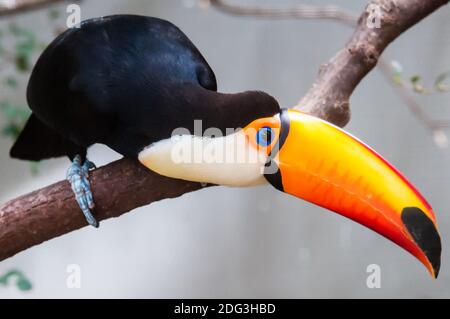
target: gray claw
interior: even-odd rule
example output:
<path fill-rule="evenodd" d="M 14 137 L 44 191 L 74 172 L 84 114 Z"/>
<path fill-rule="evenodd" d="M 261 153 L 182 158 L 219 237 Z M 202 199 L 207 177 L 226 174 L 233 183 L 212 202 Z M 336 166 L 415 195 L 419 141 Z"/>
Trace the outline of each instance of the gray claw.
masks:
<path fill-rule="evenodd" d="M 91 189 L 89 181 L 89 170 L 95 168 L 94 164 L 88 160 L 81 164 L 81 158 L 78 154 L 74 159 L 72 164 L 67 173 L 67 179 L 71 184 L 72 189 L 75 195 L 77 201 L 88 223 L 96 228 L 100 226 L 98 222 L 93 215 L 90 210 L 94 208 L 95 206 Z"/>

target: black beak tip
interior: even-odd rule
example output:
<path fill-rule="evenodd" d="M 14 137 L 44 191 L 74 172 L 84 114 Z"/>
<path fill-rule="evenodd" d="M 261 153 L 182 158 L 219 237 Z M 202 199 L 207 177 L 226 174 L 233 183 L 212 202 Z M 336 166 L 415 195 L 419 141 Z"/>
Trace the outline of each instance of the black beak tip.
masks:
<path fill-rule="evenodd" d="M 433 268 L 435 278 L 437 278 L 440 269 L 441 253 L 442 248 L 440 236 L 432 220 L 418 207 L 406 207 L 402 210 L 401 217 L 402 221 L 418 246 L 423 251 Z"/>

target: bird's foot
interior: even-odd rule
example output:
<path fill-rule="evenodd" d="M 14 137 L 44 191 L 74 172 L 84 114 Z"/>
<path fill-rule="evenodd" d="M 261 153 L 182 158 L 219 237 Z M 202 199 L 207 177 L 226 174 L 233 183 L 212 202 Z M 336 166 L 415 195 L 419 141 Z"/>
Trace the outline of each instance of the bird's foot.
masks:
<path fill-rule="evenodd" d="M 67 179 L 70 183 L 73 191 L 75 195 L 77 201 L 88 223 L 96 228 L 100 227 L 98 222 L 93 215 L 91 211 L 95 206 L 91 189 L 89 181 L 89 171 L 95 168 L 95 165 L 87 159 L 83 163 L 80 155 L 76 155 L 73 160 L 72 164 L 67 173 Z"/>

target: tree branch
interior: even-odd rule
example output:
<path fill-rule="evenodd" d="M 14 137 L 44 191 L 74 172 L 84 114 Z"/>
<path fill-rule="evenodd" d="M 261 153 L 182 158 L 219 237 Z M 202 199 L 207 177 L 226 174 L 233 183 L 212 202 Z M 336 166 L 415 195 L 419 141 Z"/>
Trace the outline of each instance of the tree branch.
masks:
<path fill-rule="evenodd" d="M 0 261 L 34 245 L 41 243 L 47 240 L 86 226 L 86 221 L 77 204 L 68 181 L 62 181 L 13 200 L 0 207 Z M 98 220 L 102 220 L 119 216 L 131 210 L 162 199 L 178 197 L 185 193 L 202 188 L 201 184 L 172 179 L 161 176 L 145 168 L 136 161 L 129 159 L 122 159 L 91 172 L 90 180 L 96 205 L 95 214 Z"/>
<path fill-rule="evenodd" d="M 0 16 L 12 15 L 29 11 L 40 9 L 47 6 L 64 1 L 65 0 L 12 0 L 4 1 L 0 0 Z"/>
<path fill-rule="evenodd" d="M 386 46 L 407 29 L 450 0 L 425 1 L 421 0 L 374 0 L 369 3 L 379 5 L 383 12 L 380 29 L 369 29 L 366 24 L 367 12 L 362 13 L 355 31 L 345 47 L 340 51 L 327 63 L 322 66 L 317 79 L 313 86 L 299 104 L 303 110 L 341 126 L 345 125 L 350 118 L 349 97 L 362 78 L 374 67 Z M 8 202 L 0 207 L 0 260 L 10 257 L 21 251 L 50 239 L 86 226 L 86 222 L 75 200 L 68 183 L 63 181 Z M 131 210 L 162 199 L 171 198 L 202 188 L 200 184 L 162 177 L 146 169 L 134 160 L 122 159 L 98 169 L 91 173 L 91 183 L 96 204 L 95 215 L 100 220 L 118 216 Z"/>
<path fill-rule="evenodd" d="M 313 86 L 301 100 L 298 105 L 305 111 L 316 115 L 340 126 L 346 125 L 350 118 L 349 98 L 359 83 L 374 67 L 383 51 L 392 41 L 406 30 L 437 9 L 448 2 L 448 0 L 427 1 L 415 0 L 399 0 L 395 1 L 381 0 L 374 0 L 369 3 L 378 6 L 382 9 L 381 27 L 372 29 L 367 26 L 369 13 L 365 11 L 360 17 L 356 28 L 352 36 L 343 49 L 338 52 L 329 62 L 322 65 L 317 78 Z"/>
<path fill-rule="evenodd" d="M 226 13 L 239 16 L 248 16 L 265 18 L 282 19 L 322 19 L 337 20 L 352 26 L 354 26 L 357 19 L 357 17 L 334 6 L 328 6 L 322 7 L 306 5 L 298 5 L 294 7 L 273 7 L 251 6 L 243 6 L 230 4 L 222 0 L 209 0 L 210 4 L 220 10 Z"/>

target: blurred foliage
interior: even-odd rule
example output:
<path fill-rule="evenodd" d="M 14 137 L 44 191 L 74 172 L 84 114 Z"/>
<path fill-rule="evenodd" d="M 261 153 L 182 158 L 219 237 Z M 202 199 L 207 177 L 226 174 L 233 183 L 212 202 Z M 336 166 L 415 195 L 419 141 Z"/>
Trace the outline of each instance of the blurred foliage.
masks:
<path fill-rule="evenodd" d="M 31 113 L 29 109 L 23 106 L 13 104 L 8 101 L 0 102 L 0 112 L 4 115 L 6 122 L 2 129 L 2 133 L 4 136 L 12 138 L 14 140 L 16 140 Z"/>
<path fill-rule="evenodd" d="M 17 79 L 15 77 L 11 76 L 7 76 L 5 79 L 4 83 L 6 86 L 14 89 L 17 88 L 18 84 Z"/>
<path fill-rule="evenodd" d="M 61 11 L 56 8 L 53 8 L 49 9 L 48 15 L 51 20 L 57 20 L 61 15 Z"/>
<path fill-rule="evenodd" d="M 414 75 L 409 78 L 409 82 L 404 80 L 403 68 L 401 64 L 397 61 L 391 61 L 392 76 L 393 80 L 397 85 L 412 88 L 410 89 L 416 93 L 425 94 L 446 93 L 450 92 L 450 85 L 446 83 L 450 76 L 450 71 L 446 71 L 438 75 L 435 80 L 433 87 L 426 87 L 421 83 L 422 77 L 419 75 Z"/>
<path fill-rule="evenodd" d="M 17 90 L 21 89 L 17 77 L 18 74 L 28 74 L 31 68 L 31 59 L 39 47 L 36 35 L 30 30 L 20 27 L 14 23 L 10 23 L 6 30 L 1 30 L 0 45 L 0 58 L 4 66 L 13 63 L 15 67 L 16 74 L 7 73 L 5 76 L 4 72 L 0 73 L 2 77 L 1 84 L 5 90 Z M 1 132 L 3 136 L 16 140 L 18 136 L 23 128 L 30 113 L 27 107 L 13 101 L 7 100 L 0 100 L 0 114 L 3 115 L 4 123 Z M 7 50 L 3 44 L 7 36 L 12 37 L 14 41 L 13 49 Z"/>
<path fill-rule="evenodd" d="M 25 88 L 19 79 L 28 77 L 34 64 L 34 60 L 48 44 L 39 40 L 37 30 L 19 25 L 17 22 L 11 21 L 0 28 L 0 85 L 2 94 L 0 96 L 0 135 L 13 141 L 17 139 L 27 120 L 31 112 L 27 106 L 21 101 L 15 101 L 7 97 L 8 93 L 19 92 L 24 97 Z M 62 13 L 65 7 L 61 6 L 58 6 L 48 9 L 47 16 L 51 29 L 56 34 L 61 31 Z M 31 163 L 30 168 L 33 175 L 38 172 L 38 163 Z"/>
<path fill-rule="evenodd" d="M 443 72 L 436 77 L 433 86 L 429 87 L 424 86 L 421 81 L 422 79 L 421 75 L 414 75 L 409 78 L 409 82 L 404 80 L 403 67 L 398 61 L 392 61 L 390 66 L 392 71 L 392 79 L 395 84 L 416 93 L 425 95 L 433 94 L 446 93 L 450 92 L 450 85 L 447 83 L 450 78 L 450 71 Z M 422 106 L 412 98 L 404 102 L 409 106 L 412 113 L 416 115 L 423 124 L 432 131 L 434 143 L 441 149 L 445 149 L 449 147 L 450 143 L 449 139 L 443 129 L 450 127 L 450 120 L 442 120 L 438 121 L 434 120 L 428 116 L 421 110 Z"/>
<path fill-rule="evenodd" d="M 28 76 L 31 71 L 34 60 L 45 47 L 47 44 L 39 40 L 36 30 L 18 25 L 16 22 L 12 21 L 0 30 L 0 84 L 2 88 L 2 92 L 14 90 L 25 91 L 18 80 L 18 76 Z M 15 101 L 6 100 L 3 93 L 0 97 L 0 115 L 2 115 L 5 121 L 1 130 L 2 135 L 13 140 L 17 138 L 24 125 L 30 113 L 27 106 Z M 54 29 L 54 33 L 58 33 L 61 29 L 59 19 L 63 17 L 62 13 L 64 8 L 63 6 L 56 6 L 48 9 L 47 14 L 50 26 Z M 15 67 L 13 71 L 8 67 L 12 65 Z M 8 47 L 5 46 L 8 42 Z"/>
<path fill-rule="evenodd" d="M 437 91 L 444 92 L 449 92 L 450 90 L 450 85 L 449 85 L 445 83 L 448 78 L 450 78 L 450 70 L 439 75 L 436 79 L 434 86 Z"/>
<path fill-rule="evenodd" d="M 15 37 L 15 64 L 17 71 L 22 72 L 26 72 L 30 70 L 31 66 L 30 62 L 32 55 L 36 50 L 38 48 L 36 36 L 32 31 L 18 26 L 13 23 L 9 25 L 9 33 Z"/>
<path fill-rule="evenodd" d="M 21 291 L 28 291 L 32 290 L 32 284 L 30 280 L 20 271 L 15 269 L 9 271 L 4 275 L 0 277 L 0 285 L 7 286 L 14 284 Z"/>

